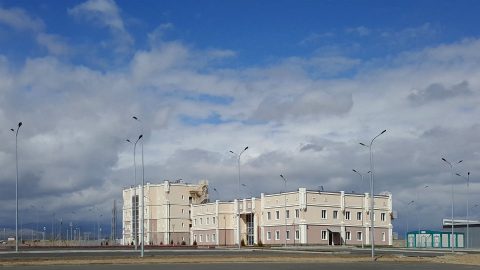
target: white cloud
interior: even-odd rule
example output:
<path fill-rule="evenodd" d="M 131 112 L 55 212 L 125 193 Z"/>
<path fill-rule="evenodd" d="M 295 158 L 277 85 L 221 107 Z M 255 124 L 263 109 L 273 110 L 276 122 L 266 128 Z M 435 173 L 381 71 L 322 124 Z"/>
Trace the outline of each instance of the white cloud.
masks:
<path fill-rule="evenodd" d="M 5 9 L 7 8 L 0 8 L 0 22 L 9 26 L 17 30 L 24 31 L 41 32 L 44 30 L 45 26 L 44 22 L 40 19 L 37 18 L 33 18 L 27 14 L 24 10 L 17 8 Z"/>
<path fill-rule="evenodd" d="M 133 39 L 126 29 L 125 25 L 120 13 L 120 10 L 114 0 L 89 0 L 68 10 L 68 13 L 78 18 L 83 18 L 100 26 L 108 28 L 113 36 L 116 40 L 115 44 L 117 52 L 128 52 L 135 41 Z"/>

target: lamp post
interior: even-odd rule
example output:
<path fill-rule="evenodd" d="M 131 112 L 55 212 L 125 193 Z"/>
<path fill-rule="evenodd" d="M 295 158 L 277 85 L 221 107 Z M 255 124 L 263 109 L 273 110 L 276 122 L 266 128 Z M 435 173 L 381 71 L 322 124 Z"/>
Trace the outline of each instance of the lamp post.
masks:
<path fill-rule="evenodd" d="M 471 247 L 470 246 L 469 235 L 469 200 L 469 180 L 470 172 L 467 172 L 467 177 L 465 177 L 457 172 L 456 175 L 463 178 L 467 181 L 467 248 Z"/>
<path fill-rule="evenodd" d="M 417 190 L 416 197 L 416 209 L 417 207 L 416 214 L 417 220 L 418 234 L 422 233 L 421 232 L 421 226 L 420 219 L 418 213 L 419 215 L 420 200 L 419 195 L 420 191 Z M 424 191 L 426 189 L 430 186 L 426 185 L 423 188 Z"/>
<path fill-rule="evenodd" d="M 408 235 L 409 227 L 409 223 L 408 214 L 407 216 L 406 231 L 405 235 L 406 247 L 408 247 Z M 413 201 L 412 199 L 407 205 L 407 207 L 415 203 L 414 199 Z"/>
<path fill-rule="evenodd" d="M 451 243 L 450 241 L 451 247 L 451 251 L 453 254 L 454 250 L 454 243 L 453 243 L 455 238 L 454 233 L 454 183 L 452 180 L 451 189 L 451 239 L 450 237 Z M 452 176 L 454 175 L 453 166 L 453 164 L 444 158 L 442 156 L 442 161 L 443 161 L 449 165 Z M 461 160 L 456 163 L 457 164 L 458 164 L 464 161 L 462 160 Z"/>
<path fill-rule="evenodd" d="M 371 192 L 370 203 L 371 211 L 370 215 L 371 223 L 371 231 L 370 235 L 371 245 L 371 257 L 373 261 L 374 259 L 375 254 L 374 231 L 374 165 L 373 160 L 372 145 L 375 139 L 386 132 L 386 130 L 383 130 L 383 131 L 373 138 L 368 146 L 364 143 L 360 143 L 360 145 L 364 146 L 369 148 L 370 160 L 370 182 Z"/>
<path fill-rule="evenodd" d="M 286 235 L 287 231 L 287 224 L 286 207 L 286 198 L 287 186 L 286 188 L 287 183 L 287 179 L 281 174 L 280 177 L 283 179 L 284 183 L 284 215 L 285 233 L 285 248 L 287 245 L 287 239 Z"/>
<path fill-rule="evenodd" d="M 128 139 L 126 141 L 134 145 L 134 197 L 132 205 L 133 211 L 133 216 L 132 214 L 133 222 L 132 221 L 133 229 L 133 236 L 135 248 L 136 251 L 138 247 L 137 238 L 137 231 L 138 229 L 136 225 L 137 222 L 136 222 L 138 218 L 136 214 L 138 205 L 137 201 L 136 188 L 137 183 L 136 180 L 136 146 L 138 142 L 143 136 L 142 133 L 134 143 Z"/>
<path fill-rule="evenodd" d="M 145 183 L 144 172 L 144 156 L 143 145 L 143 141 L 142 139 L 141 145 L 142 165 L 142 188 L 141 190 L 142 204 L 141 229 L 141 235 L 142 239 L 141 244 L 141 257 L 144 257 L 144 248 L 145 236 L 144 238 L 145 230 L 144 232 L 145 228 L 144 222 L 145 216 L 144 208 L 145 210 L 144 202 L 145 204 L 144 195 L 144 187 Z M 141 134 L 143 134 L 143 123 L 138 117 L 134 116 L 132 118 L 137 121 L 141 124 Z"/>
<path fill-rule="evenodd" d="M 240 182 L 241 184 L 240 163 L 241 156 L 249 147 L 247 146 L 238 154 L 231 150 L 229 152 L 236 156 L 237 158 L 238 176 L 238 193 L 236 193 L 240 195 Z M 239 211 L 237 215 L 238 227 L 238 248 L 241 248 L 240 229 L 240 214 Z"/>
<path fill-rule="evenodd" d="M 361 181 L 363 184 L 364 178 L 363 174 L 358 171 L 354 169 L 352 169 L 352 171 L 358 174 L 361 178 Z M 364 228 L 364 223 L 363 210 L 362 212 L 362 228 L 364 229 L 364 233 L 365 235 L 366 228 Z M 362 248 L 364 248 L 364 238 L 365 238 L 363 235 L 362 240 Z M 371 171 L 368 171 L 367 174 L 371 173 Z M 361 208 L 363 209 L 363 207 Z"/>
<path fill-rule="evenodd" d="M 18 134 L 19 130 L 22 125 L 22 122 L 19 122 L 16 129 L 17 130 L 11 129 L 10 130 L 15 133 L 15 147 L 16 167 L 16 186 L 15 190 L 16 198 L 16 230 L 16 235 L 15 239 L 16 243 L 15 248 L 15 250 L 18 254 Z"/>

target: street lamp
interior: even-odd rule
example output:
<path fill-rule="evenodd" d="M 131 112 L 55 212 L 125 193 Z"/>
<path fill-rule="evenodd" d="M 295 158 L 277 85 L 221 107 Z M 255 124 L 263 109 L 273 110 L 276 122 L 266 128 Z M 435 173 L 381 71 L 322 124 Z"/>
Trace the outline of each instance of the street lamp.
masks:
<path fill-rule="evenodd" d="M 285 231 L 285 248 L 287 245 L 287 239 L 286 235 L 287 231 L 287 224 L 286 207 L 286 200 L 287 186 L 286 188 L 287 182 L 287 180 L 281 173 L 280 177 L 283 179 L 284 183 L 284 213 Z"/>
<path fill-rule="evenodd" d="M 467 248 L 471 247 L 470 246 L 469 237 L 469 202 L 469 180 L 470 172 L 467 172 L 467 177 L 465 177 L 457 172 L 456 175 L 463 178 L 467 181 Z"/>
<path fill-rule="evenodd" d="M 16 186 L 15 190 L 16 198 L 16 236 L 15 240 L 16 242 L 15 249 L 18 254 L 18 134 L 19 130 L 22 125 L 22 122 L 19 122 L 16 130 L 12 129 L 9 129 L 13 132 L 15 132 L 15 153 L 16 161 Z"/>
<path fill-rule="evenodd" d="M 137 183 L 136 180 L 136 146 L 138 142 L 143 136 L 144 135 L 140 135 L 137 140 L 133 144 L 128 138 L 126 141 L 134 145 L 134 197 L 133 202 L 134 200 L 134 206 L 132 202 L 133 214 L 132 216 L 133 220 L 132 224 L 133 230 L 133 236 L 134 240 L 135 250 L 137 250 L 138 243 L 137 242 L 137 231 L 138 229 L 136 225 L 138 217 L 136 214 L 138 205 L 137 201 L 136 188 Z"/>
<path fill-rule="evenodd" d="M 409 227 L 409 223 L 408 214 L 407 216 L 406 231 L 405 235 L 406 235 L 405 239 L 406 243 L 406 247 L 408 247 L 408 235 Z M 413 201 L 412 199 L 407 205 L 407 207 L 415 203 L 414 199 Z M 408 210 L 407 211 L 408 213 Z"/>
<path fill-rule="evenodd" d="M 240 162 L 241 156 L 249 147 L 247 146 L 238 154 L 231 150 L 229 152 L 236 156 L 237 158 L 238 176 L 238 193 L 240 196 L 240 182 L 241 184 L 240 176 L 241 178 L 240 169 Z M 240 213 L 237 214 L 238 228 L 238 248 L 242 247 L 241 246 L 240 240 L 241 242 L 240 235 Z"/>
<path fill-rule="evenodd" d="M 352 169 L 352 171 L 358 174 L 361 178 L 361 182 L 363 183 L 364 177 L 364 175 L 356 170 L 354 169 Z M 362 228 L 364 229 L 364 233 L 365 235 L 366 228 L 364 228 L 364 218 L 362 215 Z M 364 248 L 364 238 L 365 238 L 363 235 L 362 240 L 362 248 Z M 371 171 L 368 171 L 367 174 L 371 173 Z M 363 207 L 362 208 L 363 210 Z M 363 213 L 362 214 L 363 216 Z"/>
<path fill-rule="evenodd" d="M 455 238 L 454 235 L 454 183 L 452 180 L 451 189 L 451 239 L 450 245 L 451 243 L 451 251 L 454 252 L 454 243 L 453 243 Z M 453 166 L 451 162 L 442 157 L 442 161 L 443 161 L 449 165 L 451 172 L 452 176 L 454 175 Z M 462 160 L 461 160 L 456 163 L 457 164 L 458 164 L 464 161 Z"/>
<path fill-rule="evenodd" d="M 142 203 L 142 207 L 141 230 L 141 235 L 142 239 L 141 244 L 141 257 L 144 257 L 144 241 L 145 243 L 144 231 L 145 227 L 144 222 L 145 215 L 144 208 L 145 208 L 144 203 L 145 203 L 144 196 L 144 187 L 145 183 L 144 172 L 144 158 L 143 143 L 143 139 L 141 143 L 142 164 L 142 187 L 141 191 Z M 141 124 L 141 134 L 143 134 L 143 122 L 136 117 L 137 116 L 133 116 L 132 118 L 137 121 Z"/>
<path fill-rule="evenodd" d="M 383 131 L 373 138 L 368 146 L 364 143 L 360 143 L 360 145 L 364 146 L 369 148 L 370 160 L 370 172 L 371 170 L 370 177 L 371 197 L 370 196 L 371 212 L 370 218 L 371 220 L 371 231 L 370 235 L 371 243 L 371 257 L 373 261 L 374 259 L 375 253 L 374 232 L 374 165 L 373 160 L 372 145 L 375 139 L 386 132 L 386 130 L 383 130 Z"/>

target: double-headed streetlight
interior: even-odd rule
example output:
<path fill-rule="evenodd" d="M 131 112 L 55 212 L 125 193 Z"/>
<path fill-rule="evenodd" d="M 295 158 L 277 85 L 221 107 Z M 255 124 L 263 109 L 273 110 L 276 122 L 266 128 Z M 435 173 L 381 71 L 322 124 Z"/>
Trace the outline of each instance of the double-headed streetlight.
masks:
<path fill-rule="evenodd" d="M 229 152 L 236 156 L 237 158 L 238 176 L 238 184 L 237 191 L 238 196 L 240 196 L 240 188 L 241 182 L 240 177 L 241 179 L 240 168 L 240 160 L 241 156 L 249 147 L 247 146 L 238 154 L 231 150 Z M 242 247 L 241 246 L 240 239 L 240 213 L 237 214 L 238 228 L 238 248 Z"/>
<path fill-rule="evenodd" d="M 138 217 L 136 216 L 138 203 L 136 192 L 137 185 L 136 176 L 136 146 L 139 140 L 142 139 L 143 135 L 142 133 L 134 143 L 128 139 L 126 141 L 134 145 L 134 150 L 133 154 L 134 158 L 134 195 L 132 204 L 133 214 L 132 212 L 133 224 L 133 235 L 132 233 L 134 240 L 135 250 L 137 250 L 138 243 L 137 242 L 137 229 L 138 231 L 137 225 L 136 227 Z"/>
<path fill-rule="evenodd" d="M 287 222 L 286 207 L 286 203 L 287 185 L 287 180 L 281 173 L 280 177 L 283 179 L 284 183 L 284 214 L 285 232 L 285 248 L 287 245 L 287 239 L 286 235 L 287 231 Z"/>
<path fill-rule="evenodd" d="M 370 182 L 371 192 L 370 203 L 371 211 L 370 215 L 371 225 L 371 231 L 370 235 L 371 245 L 371 257 L 373 261 L 374 259 L 375 254 L 374 231 L 374 165 L 373 160 L 372 145 L 375 139 L 386 132 L 386 130 L 384 130 L 372 139 L 369 145 L 363 144 L 365 143 L 361 143 L 359 144 L 363 146 L 369 148 L 370 160 Z"/>
<path fill-rule="evenodd" d="M 144 158 L 143 143 L 143 139 L 141 143 L 142 164 L 142 187 L 141 191 L 142 203 L 142 207 L 141 230 L 141 235 L 142 239 L 141 244 L 141 257 L 144 257 L 144 241 L 145 243 L 144 232 L 145 228 L 144 221 L 145 216 L 144 207 L 145 207 L 144 192 L 145 179 L 144 176 Z M 138 117 L 134 116 L 132 118 L 137 121 L 141 124 L 141 134 L 143 134 L 143 123 Z"/>
<path fill-rule="evenodd" d="M 458 176 L 464 178 L 467 182 L 467 248 L 471 247 L 470 246 L 469 237 L 469 202 L 469 180 L 470 172 L 467 172 L 467 177 L 464 176 L 458 173 L 455 174 Z"/>
<path fill-rule="evenodd" d="M 364 174 L 363 174 L 358 171 L 354 169 L 352 169 L 352 171 L 358 174 L 361 178 L 361 179 L 362 184 L 364 179 Z M 364 223 L 363 210 L 362 213 L 362 228 L 364 229 L 364 235 L 365 233 L 366 229 L 364 227 Z M 362 248 L 364 248 L 364 239 L 365 237 L 363 234 L 362 239 Z M 370 174 L 371 172 L 372 171 L 368 171 L 367 174 Z"/>
<path fill-rule="evenodd" d="M 18 134 L 19 130 L 22 125 L 22 122 L 19 122 L 17 127 L 16 130 L 12 128 L 13 129 L 9 129 L 13 132 L 15 132 L 15 145 L 16 169 L 16 187 L 15 191 L 16 197 L 16 235 L 15 239 L 16 243 L 15 248 L 16 252 L 18 252 Z"/>
<path fill-rule="evenodd" d="M 454 242 L 455 238 L 454 233 L 454 183 L 452 180 L 451 189 L 451 237 L 450 239 L 451 251 L 454 252 Z M 442 161 L 443 161 L 449 165 L 452 176 L 454 176 L 453 164 L 444 158 L 442 156 Z M 459 161 L 454 164 L 458 164 L 464 161 L 462 160 Z"/>

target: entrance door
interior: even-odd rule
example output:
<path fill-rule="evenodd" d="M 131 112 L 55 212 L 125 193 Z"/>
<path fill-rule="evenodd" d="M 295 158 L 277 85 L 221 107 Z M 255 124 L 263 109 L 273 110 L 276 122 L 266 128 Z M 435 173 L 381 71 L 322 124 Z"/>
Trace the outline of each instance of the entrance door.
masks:
<path fill-rule="evenodd" d="M 252 213 L 246 215 L 247 236 L 247 245 L 251 246 L 254 245 L 254 214 Z"/>

